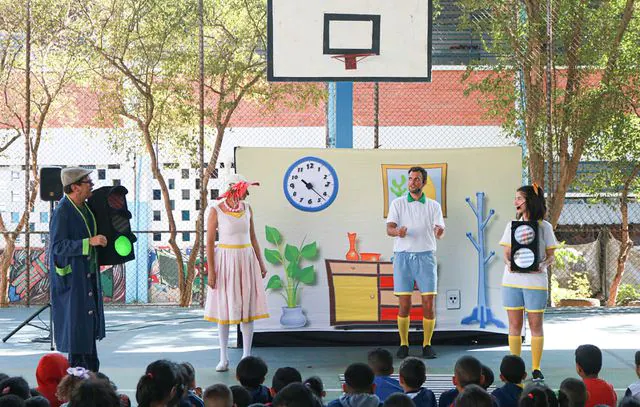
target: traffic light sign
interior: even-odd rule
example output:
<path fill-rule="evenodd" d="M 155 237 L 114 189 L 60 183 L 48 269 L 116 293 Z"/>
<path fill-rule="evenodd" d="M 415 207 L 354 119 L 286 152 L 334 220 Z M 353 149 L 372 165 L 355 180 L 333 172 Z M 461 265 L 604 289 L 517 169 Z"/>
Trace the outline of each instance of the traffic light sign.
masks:
<path fill-rule="evenodd" d="M 539 238 L 538 234 L 539 232 L 538 223 L 534 221 L 512 221 L 511 228 L 511 270 L 518 272 L 529 272 L 538 271 L 539 261 L 539 255 L 538 250 Z"/>
<path fill-rule="evenodd" d="M 127 206 L 126 197 L 128 190 L 123 186 L 106 186 L 98 189 L 94 191 L 88 201 L 90 207 L 96 218 L 98 234 L 104 235 L 107 239 L 107 247 L 98 247 L 98 263 L 101 265 L 109 265 L 122 264 L 135 258 L 133 248 L 133 244 L 137 239 L 131 230 L 130 222 L 131 216 Z"/>

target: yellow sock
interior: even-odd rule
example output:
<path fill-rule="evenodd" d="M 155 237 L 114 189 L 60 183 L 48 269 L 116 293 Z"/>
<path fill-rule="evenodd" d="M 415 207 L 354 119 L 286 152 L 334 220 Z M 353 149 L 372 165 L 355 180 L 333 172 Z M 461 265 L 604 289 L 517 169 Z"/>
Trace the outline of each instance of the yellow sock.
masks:
<path fill-rule="evenodd" d="M 402 317 L 398 316 L 397 319 L 398 327 L 400 338 L 400 344 L 401 346 L 405 345 L 408 346 L 409 344 L 408 338 L 409 332 L 409 328 L 410 320 L 409 316 L 405 317 Z"/>
<path fill-rule="evenodd" d="M 521 355 L 521 351 L 522 341 L 521 336 L 515 336 L 509 335 L 508 338 L 508 342 L 510 351 L 512 355 L 520 356 Z"/>
<path fill-rule="evenodd" d="M 423 331 L 424 329 L 423 347 L 424 347 L 428 345 L 431 345 L 431 339 L 434 331 L 435 323 L 435 318 L 433 319 L 429 319 L 423 318 Z"/>
<path fill-rule="evenodd" d="M 539 337 L 532 337 L 531 340 L 532 365 L 532 370 L 540 370 L 540 367 L 543 350 L 544 339 L 543 335 Z"/>

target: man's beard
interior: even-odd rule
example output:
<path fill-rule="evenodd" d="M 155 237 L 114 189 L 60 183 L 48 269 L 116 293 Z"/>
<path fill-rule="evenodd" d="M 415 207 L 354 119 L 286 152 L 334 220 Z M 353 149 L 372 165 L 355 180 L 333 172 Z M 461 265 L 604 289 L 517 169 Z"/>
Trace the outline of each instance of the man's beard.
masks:
<path fill-rule="evenodd" d="M 422 191 L 422 187 L 418 188 L 416 188 L 408 190 L 413 194 L 417 194 L 421 192 Z"/>

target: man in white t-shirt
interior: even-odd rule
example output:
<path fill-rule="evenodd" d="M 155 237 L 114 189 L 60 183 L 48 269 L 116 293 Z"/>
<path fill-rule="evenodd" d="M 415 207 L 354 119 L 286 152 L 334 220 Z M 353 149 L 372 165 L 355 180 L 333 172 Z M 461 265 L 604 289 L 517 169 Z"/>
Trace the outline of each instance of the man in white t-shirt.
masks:
<path fill-rule="evenodd" d="M 408 185 L 409 193 L 392 201 L 387 218 L 387 235 L 395 237 L 393 266 L 394 272 L 394 293 L 399 299 L 398 327 L 400 338 L 400 347 L 397 353 L 398 358 L 407 358 L 409 351 L 408 334 L 410 321 L 411 299 L 415 283 L 422 294 L 423 321 L 424 335 L 422 354 L 424 358 L 431 359 L 437 357 L 431 346 L 431 339 L 435 325 L 434 301 L 437 291 L 436 239 L 443 238 L 445 227 L 441 207 L 437 201 L 427 198 L 423 192 L 427 179 L 427 171 L 421 167 L 411 167 L 408 172 Z"/>

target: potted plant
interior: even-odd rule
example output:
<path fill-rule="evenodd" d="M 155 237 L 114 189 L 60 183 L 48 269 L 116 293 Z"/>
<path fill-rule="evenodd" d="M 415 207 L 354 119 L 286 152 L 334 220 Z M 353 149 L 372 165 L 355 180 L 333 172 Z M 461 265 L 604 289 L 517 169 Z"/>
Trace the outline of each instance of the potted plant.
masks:
<path fill-rule="evenodd" d="M 305 245 L 304 238 L 299 247 L 284 243 L 281 233 L 276 228 L 267 225 L 265 228 L 266 240 L 275 246 L 275 249 L 264 248 L 265 259 L 274 266 L 283 265 L 285 272 L 285 277 L 284 281 L 278 274 L 272 276 L 268 281 L 266 289 L 276 291 L 285 299 L 286 306 L 282 307 L 282 314 L 280 320 L 281 326 L 289 328 L 298 328 L 306 326 L 307 320 L 299 303 L 300 299 L 300 284 L 311 285 L 315 283 L 316 275 L 314 265 L 302 267 L 301 263 L 303 259 L 309 261 L 314 260 L 317 256 L 318 251 L 316 241 Z"/>

